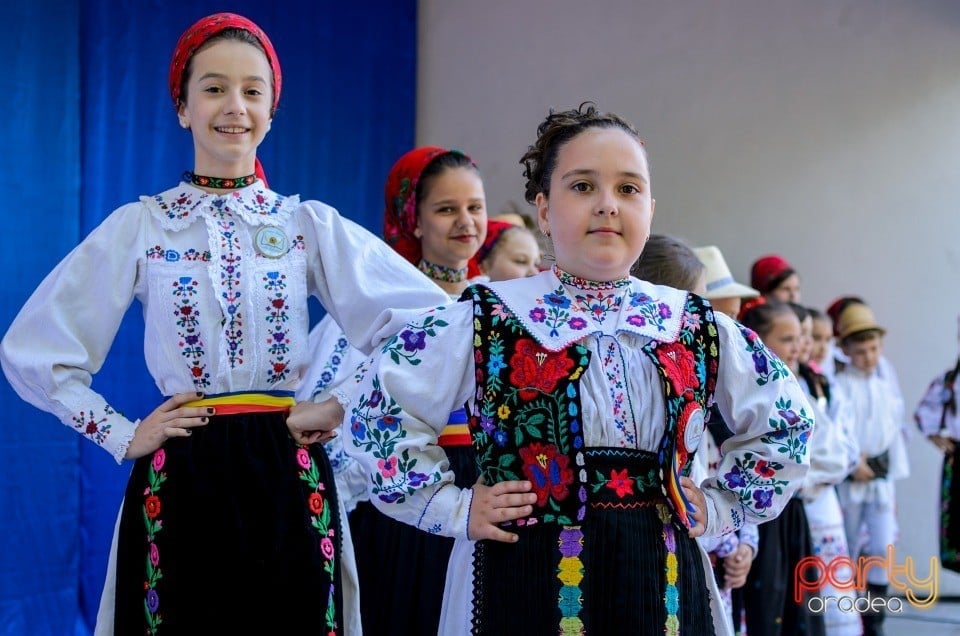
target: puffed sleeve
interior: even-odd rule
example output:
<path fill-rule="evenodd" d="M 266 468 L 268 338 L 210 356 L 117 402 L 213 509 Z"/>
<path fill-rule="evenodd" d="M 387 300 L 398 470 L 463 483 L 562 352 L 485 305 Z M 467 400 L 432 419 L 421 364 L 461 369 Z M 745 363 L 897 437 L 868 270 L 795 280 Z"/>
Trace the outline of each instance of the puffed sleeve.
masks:
<path fill-rule="evenodd" d="M 447 424 L 450 412 L 464 405 L 475 390 L 472 355 L 473 337 L 472 303 L 461 302 L 422 313 L 410 321 L 374 353 L 359 385 L 348 392 L 336 391 L 341 402 L 349 401 L 344 423 L 344 445 L 347 451 L 363 465 L 368 476 L 371 500 L 383 513 L 428 532 L 455 537 L 467 537 L 472 491 L 457 488 L 444 450 L 437 444 L 438 435 Z"/>
<path fill-rule="evenodd" d="M 316 249 L 308 251 L 308 287 L 319 299 L 334 321 L 342 327 L 352 345 L 367 355 L 385 337 L 391 335 L 392 310 L 434 307 L 449 302 L 448 295 L 380 239 L 358 224 L 342 216 L 334 209 L 318 201 L 305 201 L 299 209 L 306 217 L 304 231 L 311 234 L 307 243 L 316 245 Z"/>
<path fill-rule="evenodd" d="M 815 423 L 810 407 L 801 387 L 782 361 L 766 348 L 756 335 L 724 315 L 716 314 L 720 343 L 720 360 L 715 397 L 719 411 L 734 434 L 722 444 L 722 458 L 716 476 L 703 482 L 702 489 L 707 500 L 708 520 L 706 534 L 724 534 L 742 526 L 745 521 L 762 522 L 776 517 L 802 483 L 809 467 L 807 442 Z"/>
<path fill-rule="evenodd" d="M 139 277 L 138 260 L 134 250 L 125 248 L 131 244 L 142 244 L 143 219 L 146 213 L 140 204 L 130 204 L 117 210 L 66 256 L 40 284 L 17 315 L 0 344 L 0 363 L 9 382 L 20 397 L 37 408 L 52 413 L 62 422 L 105 449 L 121 463 L 137 425 L 119 413 L 99 394 L 91 389 L 92 376 L 102 367 L 125 313 L 133 301 Z"/>
<path fill-rule="evenodd" d="M 951 411 L 946 405 L 949 397 L 945 384 L 946 373 L 939 376 L 931 383 L 914 411 L 914 419 L 921 433 L 927 436 L 944 434 L 954 439 L 960 439 L 960 421 L 955 410 Z"/>

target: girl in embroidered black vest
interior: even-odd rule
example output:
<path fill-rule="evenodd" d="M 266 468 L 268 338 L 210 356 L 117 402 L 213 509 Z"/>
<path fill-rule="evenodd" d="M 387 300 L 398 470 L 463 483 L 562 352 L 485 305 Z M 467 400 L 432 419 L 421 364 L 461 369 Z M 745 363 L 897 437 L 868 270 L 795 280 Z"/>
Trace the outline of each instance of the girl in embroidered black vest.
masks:
<path fill-rule="evenodd" d="M 367 468 L 374 504 L 386 513 L 428 532 L 456 537 L 448 568 L 440 633 L 598 634 L 729 633 L 730 621 L 719 606 L 710 564 L 694 536 L 730 532 L 746 521 L 774 518 L 803 478 L 807 467 L 805 439 L 813 424 L 793 375 L 769 373 L 784 366 L 752 333 L 713 311 L 699 296 L 630 278 L 629 271 L 649 235 L 654 206 L 645 149 L 633 125 L 588 103 L 576 109 L 551 113 L 538 128 L 537 140 L 524 157 L 527 200 L 536 205 L 540 230 L 551 237 L 555 266 L 533 277 L 469 287 L 458 304 L 431 309 L 396 326 L 398 332 L 423 333 L 414 345 L 398 335 L 379 349 L 357 390 L 341 391 L 338 398 L 349 405 L 344 422 L 345 447 Z M 465 403 L 482 480 L 469 489 L 457 487 L 436 441 L 446 422 L 446 412 Z M 705 426 L 705 413 L 713 401 L 735 426 L 717 476 L 695 485 L 687 476 Z"/>

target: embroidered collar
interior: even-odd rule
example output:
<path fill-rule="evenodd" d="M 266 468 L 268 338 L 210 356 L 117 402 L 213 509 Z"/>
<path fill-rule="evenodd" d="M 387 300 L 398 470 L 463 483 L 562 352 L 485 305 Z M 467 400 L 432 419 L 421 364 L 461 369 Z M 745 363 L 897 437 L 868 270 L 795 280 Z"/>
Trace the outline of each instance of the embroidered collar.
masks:
<path fill-rule="evenodd" d="M 540 344 L 552 351 L 560 350 L 590 334 L 627 332 L 664 342 L 676 341 L 684 318 L 687 293 L 673 288 L 657 286 L 631 277 L 626 284 L 612 290 L 583 291 L 564 285 L 554 271 L 548 270 L 536 276 L 493 283 L 485 283 Z"/>
<path fill-rule="evenodd" d="M 589 292 L 594 291 L 603 291 L 623 288 L 630 284 L 630 277 L 611 281 L 606 281 L 602 282 L 590 280 L 575 276 L 561 269 L 556 265 L 552 265 L 553 272 L 564 285 Z"/>
<path fill-rule="evenodd" d="M 467 267 L 459 268 L 453 268 L 438 264 L 432 263 L 423 259 L 421 259 L 417 265 L 418 269 L 432 279 L 437 281 L 455 283 L 459 283 L 467 280 Z"/>
<path fill-rule="evenodd" d="M 284 224 L 299 204 L 299 195 L 285 197 L 265 188 L 260 180 L 249 186 L 223 194 L 212 194 L 183 181 L 176 187 L 154 196 L 141 196 L 140 200 L 159 221 L 164 229 L 177 231 L 186 228 L 202 216 L 225 208 L 238 215 L 247 223 L 255 226 L 264 225 L 280 226 Z"/>

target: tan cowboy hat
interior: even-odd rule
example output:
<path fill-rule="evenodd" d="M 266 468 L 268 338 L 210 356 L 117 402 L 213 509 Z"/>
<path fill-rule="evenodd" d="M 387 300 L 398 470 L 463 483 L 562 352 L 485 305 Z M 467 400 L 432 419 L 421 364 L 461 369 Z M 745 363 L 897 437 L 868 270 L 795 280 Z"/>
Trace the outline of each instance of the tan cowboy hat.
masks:
<path fill-rule="evenodd" d="M 840 314 L 838 320 L 838 335 L 841 341 L 854 334 L 867 331 L 876 331 L 883 335 L 887 331 L 877 323 L 872 311 L 866 304 L 856 303 L 850 303 Z"/>
<path fill-rule="evenodd" d="M 753 298 L 760 295 L 759 291 L 735 281 L 729 268 L 719 248 L 715 246 L 694 247 L 693 250 L 697 257 L 705 265 L 705 277 L 706 291 L 703 297 L 707 299 L 728 298 Z"/>

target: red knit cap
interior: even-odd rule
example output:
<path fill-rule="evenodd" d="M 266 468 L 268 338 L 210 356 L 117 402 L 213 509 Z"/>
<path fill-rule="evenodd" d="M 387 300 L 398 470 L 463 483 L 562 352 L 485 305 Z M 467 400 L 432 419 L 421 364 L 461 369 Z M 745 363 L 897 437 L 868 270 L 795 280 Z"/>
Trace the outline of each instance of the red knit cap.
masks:
<path fill-rule="evenodd" d="M 755 261 L 751 269 L 751 286 L 764 294 L 769 293 L 773 288 L 774 281 L 780 282 L 795 271 L 791 265 L 782 257 L 778 255 L 766 255 Z"/>

